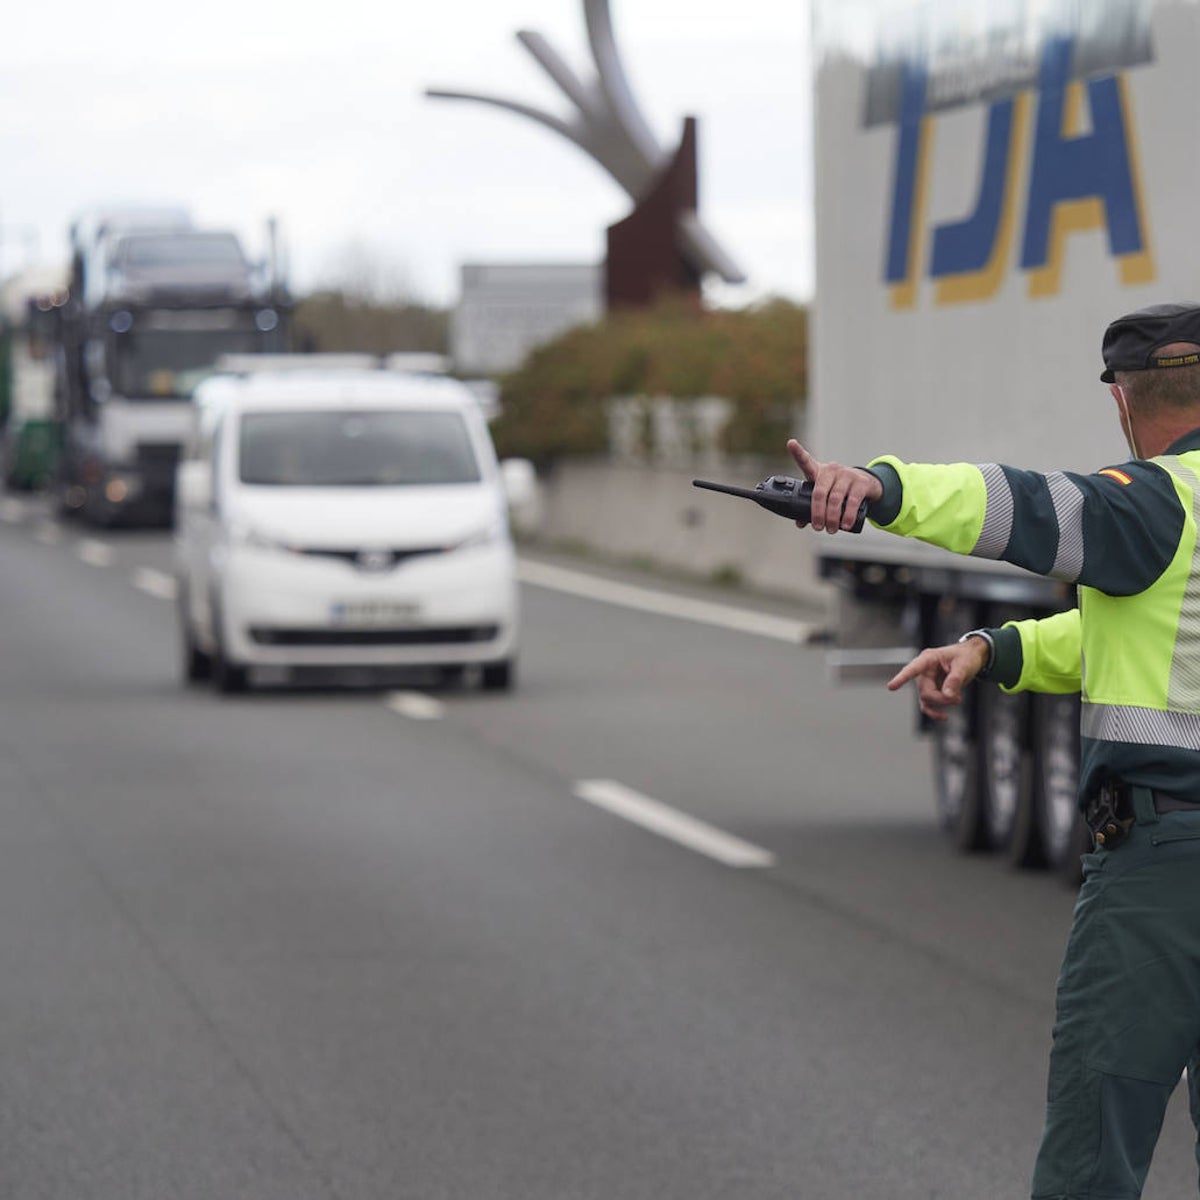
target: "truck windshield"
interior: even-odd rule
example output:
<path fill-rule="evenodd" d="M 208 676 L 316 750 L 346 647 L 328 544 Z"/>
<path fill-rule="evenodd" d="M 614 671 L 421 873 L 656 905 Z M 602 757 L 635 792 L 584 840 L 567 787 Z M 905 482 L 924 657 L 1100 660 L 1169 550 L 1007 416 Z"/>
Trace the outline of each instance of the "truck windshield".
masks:
<path fill-rule="evenodd" d="M 124 265 L 140 269 L 172 267 L 196 264 L 207 266 L 244 266 L 245 258 L 239 241 L 233 234 L 176 233 L 131 236 L 122 243 L 117 257 Z"/>
<path fill-rule="evenodd" d="M 215 363 L 224 354 L 256 352 L 262 348 L 263 335 L 256 330 L 219 329 L 218 330 L 151 330 L 123 335 L 116 347 L 112 386 L 118 394 L 129 399 L 187 398 L 201 381 L 213 372 Z"/>
<path fill-rule="evenodd" d="M 460 414 L 428 411 L 331 411 L 245 414 L 240 422 L 240 479 L 247 484 L 312 487 L 379 487 L 473 483 L 480 480 L 480 469 L 465 422 Z"/>

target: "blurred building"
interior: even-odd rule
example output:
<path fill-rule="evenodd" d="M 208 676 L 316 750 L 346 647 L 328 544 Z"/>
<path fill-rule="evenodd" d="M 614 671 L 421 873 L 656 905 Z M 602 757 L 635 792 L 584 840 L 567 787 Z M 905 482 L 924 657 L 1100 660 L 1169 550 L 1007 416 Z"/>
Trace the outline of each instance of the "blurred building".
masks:
<path fill-rule="evenodd" d="M 461 374 L 490 376 L 516 369 L 531 351 L 573 327 L 598 321 L 605 311 L 603 265 L 562 263 L 558 264 L 464 264 L 461 269 L 461 295 L 451 319 L 450 350 L 455 370 Z"/>

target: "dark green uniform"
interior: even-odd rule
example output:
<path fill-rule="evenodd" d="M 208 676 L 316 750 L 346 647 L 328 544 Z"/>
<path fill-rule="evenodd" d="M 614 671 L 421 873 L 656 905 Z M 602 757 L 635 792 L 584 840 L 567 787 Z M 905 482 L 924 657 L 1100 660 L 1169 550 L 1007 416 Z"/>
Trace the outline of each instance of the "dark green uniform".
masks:
<path fill-rule="evenodd" d="M 1081 805 L 1108 779 L 1132 784 L 1137 820 L 1123 844 L 1089 854 L 1059 983 L 1045 1132 L 1034 1175 L 1034 1200 L 1140 1197 L 1169 1096 L 1190 1062 L 1192 1114 L 1200 1131 L 1200 707 L 1200 433 L 1197 429 L 1155 459 L 1126 462 L 1090 475 L 1027 472 L 993 464 L 918 465 L 883 457 L 870 465 L 885 487 L 870 513 L 880 527 L 967 554 L 1005 561 L 1078 585 L 1079 608 L 1043 620 L 1015 622 L 992 632 L 997 647 L 991 676 L 1006 689 L 1082 693 Z M 1197 803 L 1195 810 L 1161 811 L 1163 797 Z"/>

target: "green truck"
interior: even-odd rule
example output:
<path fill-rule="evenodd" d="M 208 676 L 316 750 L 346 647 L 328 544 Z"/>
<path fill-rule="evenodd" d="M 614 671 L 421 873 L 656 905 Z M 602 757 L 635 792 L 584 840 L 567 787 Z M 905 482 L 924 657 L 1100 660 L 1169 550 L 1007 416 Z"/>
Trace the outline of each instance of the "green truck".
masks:
<path fill-rule="evenodd" d="M 0 475 L 7 490 L 22 491 L 40 490 L 50 483 L 57 469 L 61 437 L 54 404 L 56 323 L 66 298 L 64 270 L 45 268 L 21 271 L 0 286 Z"/>

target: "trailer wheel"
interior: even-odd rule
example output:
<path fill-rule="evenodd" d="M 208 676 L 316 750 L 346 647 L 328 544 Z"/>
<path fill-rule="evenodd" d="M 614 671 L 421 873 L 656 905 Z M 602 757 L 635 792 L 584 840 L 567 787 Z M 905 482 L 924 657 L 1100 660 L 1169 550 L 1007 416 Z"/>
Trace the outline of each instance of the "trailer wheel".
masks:
<path fill-rule="evenodd" d="M 968 853 L 986 849 L 987 833 L 983 815 L 979 782 L 979 755 L 976 745 L 978 688 L 967 688 L 960 705 L 950 709 L 946 721 L 932 722 L 933 764 L 938 822 L 955 847 Z M 930 631 L 931 644 L 946 644 L 956 639 L 962 631 L 978 624 L 977 613 L 970 604 L 945 597 L 940 600 Z"/>
<path fill-rule="evenodd" d="M 1025 850 L 1016 844 L 1021 825 L 1021 811 L 1030 809 L 1032 798 L 1032 773 L 1031 754 L 1026 737 L 1028 697 L 1003 693 L 996 685 L 985 684 L 979 685 L 978 705 L 979 791 L 986 840 L 989 846 L 1011 858 L 1021 858 Z"/>
<path fill-rule="evenodd" d="M 1069 885 L 1077 886 L 1081 879 L 1080 855 L 1090 848 L 1090 837 L 1078 809 L 1079 755 L 1079 696 L 1045 694 L 1034 696 L 1032 726 L 1033 768 L 1033 819 L 1046 865 L 1061 875 Z"/>
<path fill-rule="evenodd" d="M 975 695 L 969 690 L 962 704 L 951 710 L 946 721 L 937 723 L 933 736 L 934 770 L 938 818 L 941 826 L 954 845 L 967 853 L 987 848 L 987 831 L 979 783 L 979 755 L 973 737 Z"/>

